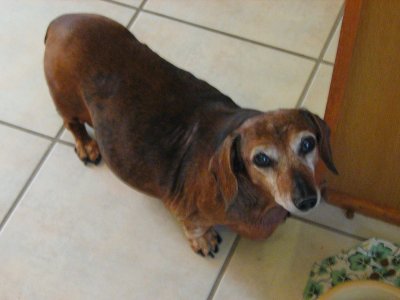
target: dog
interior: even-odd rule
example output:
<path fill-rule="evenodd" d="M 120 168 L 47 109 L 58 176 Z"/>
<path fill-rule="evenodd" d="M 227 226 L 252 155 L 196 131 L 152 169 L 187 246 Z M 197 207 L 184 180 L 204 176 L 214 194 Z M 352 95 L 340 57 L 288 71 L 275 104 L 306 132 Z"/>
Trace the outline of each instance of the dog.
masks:
<path fill-rule="evenodd" d="M 70 14 L 59 17 L 50 23 L 45 39 L 44 71 L 51 95 L 65 126 L 75 137 L 75 152 L 83 162 L 97 164 L 102 157 L 111 170 L 127 184 L 144 193 L 161 199 L 165 205 L 179 220 L 193 250 L 201 255 L 215 257 L 221 238 L 214 228 L 216 224 L 226 225 L 239 234 L 252 239 L 263 239 L 268 237 L 289 213 L 305 213 L 317 205 L 322 197 L 315 176 L 315 167 L 319 156 L 333 173 L 337 173 L 332 157 L 329 139 L 329 128 L 323 120 L 306 110 L 298 109 L 284 109 L 267 112 L 241 108 L 227 96 L 205 82 L 167 62 L 135 38 L 125 27 L 105 17 L 89 14 Z M 91 138 L 84 127 L 85 123 L 94 128 L 96 140 Z"/>

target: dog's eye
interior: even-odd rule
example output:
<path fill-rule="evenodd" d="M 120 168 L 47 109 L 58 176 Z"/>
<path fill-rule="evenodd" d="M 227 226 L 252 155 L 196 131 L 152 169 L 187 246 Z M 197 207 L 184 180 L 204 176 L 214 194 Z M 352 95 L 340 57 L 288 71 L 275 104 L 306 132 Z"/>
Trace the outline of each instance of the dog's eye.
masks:
<path fill-rule="evenodd" d="M 258 166 L 258 167 L 262 167 L 266 168 L 267 167 L 271 167 L 273 163 L 273 160 L 268 156 L 264 153 L 257 153 L 253 158 L 253 160 L 254 164 Z"/>
<path fill-rule="evenodd" d="M 299 152 L 301 155 L 305 155 L 311 152 L 315 147 L 316 143 L 314 138 L 310 136 L 308 137 L 303 138 L 300 144 Z"/>

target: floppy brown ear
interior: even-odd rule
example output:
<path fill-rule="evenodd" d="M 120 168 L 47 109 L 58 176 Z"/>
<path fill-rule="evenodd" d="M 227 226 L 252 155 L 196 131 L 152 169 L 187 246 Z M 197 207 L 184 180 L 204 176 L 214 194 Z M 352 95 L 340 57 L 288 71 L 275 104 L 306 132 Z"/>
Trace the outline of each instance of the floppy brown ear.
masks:
<path fill-rule="evenodd" d="M 312 113 L 307 110 L 301 110 L 301 113 L 315 131 L 319 150 L 321 157 L 325 164 L 333 173 L 338 174 L 338 172 L 333 162 L 332 153 L 330 143 L 330 130 L 328 126 L 325 121 L 318 116 Z"/>
<path fill-rule="evenodd" d="M 240 137 L 227 136 L 224 141 L 220 147 L 216 152 L 212 158 L 210 162 L 210 170 L 213 174 L 217 182 L 218 187 L 223 198 L 225 203 L 225 209 L 228 209 L 230 205 L 237 195 L 238 191 L 238 184 L 237 179 L 235 175 L 235 165 L 234 160 L 237 160 L 237 151 L 241 151 L 238 148 Z"/>

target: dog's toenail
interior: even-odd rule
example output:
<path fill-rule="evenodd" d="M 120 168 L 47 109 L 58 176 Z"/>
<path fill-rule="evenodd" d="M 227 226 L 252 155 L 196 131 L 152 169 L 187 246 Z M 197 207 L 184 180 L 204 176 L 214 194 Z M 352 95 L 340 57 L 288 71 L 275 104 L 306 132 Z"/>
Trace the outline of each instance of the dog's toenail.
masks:
<path fill-rule="evenodd" d="M 218 245 L 216 245 L 213 251 L 214 253 L 218 253 L 219 249 Z"/>
<path fill-rule="evenodd" d="M 92 162 L 96 165 L 98 165 L 100 163 L 101 159 L 101 155 L 100 155 Z"/>
<path fill-rule="evenodd" d="M 211 252 L 209 252 L 208 255 L 209 256 L 212 258 L 215 258 L 214 254 Z"/>
<path fill-rule="evenodd" d="M 202 250 L 197 250 L 199 251 L 195 252 L 203 257 L 205 257 L 204 252 L 203 254 Z"/>

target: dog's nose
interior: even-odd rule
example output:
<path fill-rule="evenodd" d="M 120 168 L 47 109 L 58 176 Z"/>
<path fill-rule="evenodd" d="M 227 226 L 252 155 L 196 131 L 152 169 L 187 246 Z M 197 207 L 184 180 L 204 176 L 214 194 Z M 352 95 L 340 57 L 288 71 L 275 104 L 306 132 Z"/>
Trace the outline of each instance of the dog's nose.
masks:
<path fill-rule="evenodd" d="M 318 199 L 317 193 L 314 187 L 299 173 L 295 171 L 294 176 L 294 181 L 293 198 L 293 202 L 296 208 L 303 212 L 308 211 L 317 205 Z"/>
<path fill-rule="evenodd" d="M 304 199 L 299 199 L 298 201 L 294 201 L 295 206 L 301 211 L 304 212 L 308 211 L 314 207 L 315 207 L 318 201 L 316 196 L 312 196 Z"/>

